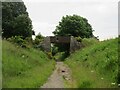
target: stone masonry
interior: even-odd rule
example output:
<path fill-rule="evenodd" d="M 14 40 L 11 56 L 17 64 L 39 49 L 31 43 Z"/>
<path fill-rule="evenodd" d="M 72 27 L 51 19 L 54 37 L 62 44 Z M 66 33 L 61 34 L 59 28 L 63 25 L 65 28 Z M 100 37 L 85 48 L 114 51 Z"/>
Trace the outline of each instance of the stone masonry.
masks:
<path fill-rule="evenodd" d="M 80 44 L 81 46 L 80 42 L 79 42 L 72 36 L 47 36 L 49 37 L 45 37 L 43 43 L 42 41 L 42 46 L 44 50 L 44 51 L 49 52 L 51 52 L 51 43 L 62 43 L 62 44 L 66 43 L 71 44 L 68 46 L 70 46 L 69 48 L 69 52 L 72 53 L 77 50 L 80 49 Z"/>

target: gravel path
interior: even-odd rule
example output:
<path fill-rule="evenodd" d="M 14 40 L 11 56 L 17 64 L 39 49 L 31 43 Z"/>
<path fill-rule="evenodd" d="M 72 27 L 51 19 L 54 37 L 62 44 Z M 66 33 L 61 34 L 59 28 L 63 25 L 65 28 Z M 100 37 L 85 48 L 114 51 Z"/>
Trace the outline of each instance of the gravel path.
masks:
<path fill-rule="evenodd" d="M 66 80 L 71 80 L 70 73 L 70 69 L 66 66 L 68 65 L 66 65 L 62 62 L 56 62 L 56 68 L 53 73 L 48 79 L 48 81 L 40 88 L 64 88 L 64 82 L 63 78 Z"/>

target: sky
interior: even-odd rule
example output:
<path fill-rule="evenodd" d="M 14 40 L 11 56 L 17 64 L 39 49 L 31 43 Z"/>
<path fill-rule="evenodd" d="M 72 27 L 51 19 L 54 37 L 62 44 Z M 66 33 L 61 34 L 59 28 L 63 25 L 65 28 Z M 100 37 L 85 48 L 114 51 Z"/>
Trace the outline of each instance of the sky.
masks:
<path fill-rule="evenodd" d="M 113 38 L 118 36 L 118 1 L 120 0 L 23 0 L 27 8 L 27 12 L 29 13 L 29 17 L 31 18 L 33 26 L 33 31 L 34 29 L 36 36 L 39 32 L 44 36 L 53 36 L 52 32 L 54 31 L 56 27 L 59 23 L 61 20 L 63 16 L 76 14 L 81 16 L 87 19 L 89 23 L 90 23 L 92 27 L 95 31 L 93 32 L 94 36 L 99 36 L 99 39 L 102 40 Z"/>

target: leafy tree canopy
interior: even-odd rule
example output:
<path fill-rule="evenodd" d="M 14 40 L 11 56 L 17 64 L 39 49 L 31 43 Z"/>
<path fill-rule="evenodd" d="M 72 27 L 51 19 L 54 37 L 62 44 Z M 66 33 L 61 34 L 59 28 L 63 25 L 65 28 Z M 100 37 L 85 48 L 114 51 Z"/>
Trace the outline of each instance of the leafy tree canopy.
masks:
<path fill-rule="evenodd" d="M 15 20 L 15 22 L 13 26 L 14 26 L 14 27 L 13 35 L 16 36 L 14 35 L 20 36 L 18 35 L 25 37 L 31 37 L 32 33 L 32 24 L 30 19 L 27 15 L 23 14 L 19 15 Z"/>
<path fill-rule="evenodd" d="M 2 33 L 3 37 L 8 38 L 14 36 L 18 36 L 16 35 L 23 36 L 24 38 L 28 37 L 32 37 L 32 23 L 30 19 L 26 10 L 26 8 L 23 2 L 2 2 L 2 28 L 3 32 L 2 30 L 3 34 Z"/>
<path fill-rule="evenodd" d="M 38 33 L 36 36 L 36 38 L 41 39 L 45 38 L 44 37 L 41 33 Z"/>
<path fill-rule="evenodd" d="M 54 35 L 67 36 L 72 36 L 79 37 L 80 36 L 82 38 L 88 38 L 93 37 L 93 32 L 92 34 L 93 31 L 91 25 L 89 24 L 87 19 L 77 15 L 71 15 L 73 16 L 69 15 L 64 16 L 66 17 L 63 16 L 61 21 L 60 21 L 58 26 L 56 26 L 56 28 L 54 32 L 53 31 Z"/>
<path fill-rule="evenodd" d="M 44 38 L 45 37 L 40 34 L 42 33 L 38 33 L 38 35 L 36 35 L 34 42 L 34 44 L 39 45 L 43 40 Z"/>

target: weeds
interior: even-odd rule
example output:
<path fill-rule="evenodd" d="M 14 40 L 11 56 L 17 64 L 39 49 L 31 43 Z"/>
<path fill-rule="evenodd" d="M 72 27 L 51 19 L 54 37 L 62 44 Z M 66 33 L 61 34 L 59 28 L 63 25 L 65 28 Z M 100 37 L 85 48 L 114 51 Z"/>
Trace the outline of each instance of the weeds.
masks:
<path fill-rule="evenodd" d="M 72 54 L 71 56 L 66 59 L 65 63 L 69 65 L 69 66 L 72 70 L 74 79 L 76 80 L 76 83 L 77 87 L 83 88 L 84 87 L 92 87 L 96 88 L 105 87 L 103 88 L 112 87 L 116 87 L 114 86 L 116 85 L 112 86 L 111 85 L 112 82 L 117 83 L 118 79 L 118 39 L 110 39 L 112 40 L 108 40 L 100 42 L 90 42 L 90 40 L 86 40 L 85 42 L 85 44 L 83 39 L 83 42 L 82 42 L 86 47 L 77 52 Z M 88 45 L 91 43 L 92 43 L 92 45 Z M 102 78 L 104 79 L 101 79 Z"/>
<path fill-rule="evenodd" d="M 3 61 L 2 59 L 3 66 L 2 64 L 3 72 L 3 88 L 37 88 L 43 85 L 49 76 L 52 72 L 54 68 L 55 64 L 56 63 L 52 60 L 50 60 L 46 57 L 48 56 L 42 52 L 32 48 L 28 49 L 22 48 L 18 45 L 13 44 L 7 41 L 3 40 L 3 44 L 2 51 L 3 49 L 2 57 Z"/>

